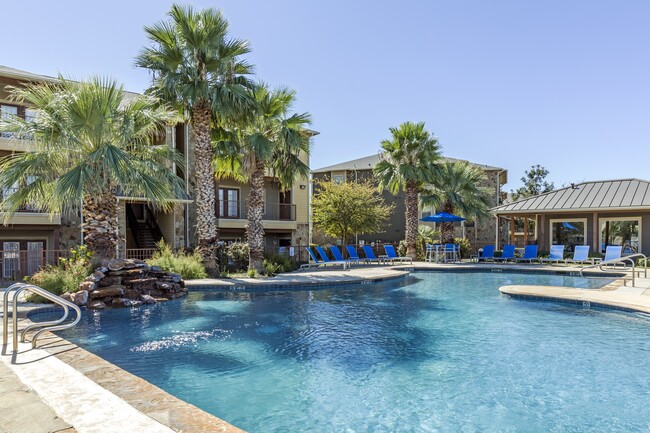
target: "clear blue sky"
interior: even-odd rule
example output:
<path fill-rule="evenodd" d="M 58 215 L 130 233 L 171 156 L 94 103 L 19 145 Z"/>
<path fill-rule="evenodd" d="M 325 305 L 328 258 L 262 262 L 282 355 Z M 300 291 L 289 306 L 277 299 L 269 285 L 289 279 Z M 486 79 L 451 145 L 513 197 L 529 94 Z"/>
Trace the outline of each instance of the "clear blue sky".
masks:
<path fill-rule="evenodd" d="M 438 136 L 446 155 L 507 168 L 510 179 L 507 189 L 516 188 L 525 169 L 537 162 L 550 170 L 550 179 L 558 185 L 571 182 L 622 177 L 650 178 L 650 1 L 540 1 L 350 1 L 228 0 L 213 2 L 193 0 L 195 7 L 217 6 L 231 22 L 231 35 L 250 40 L 253 50 L 249 58 L 263 81 L 290 86 L 298 91 L 298 110 L 312 113 L 315 129 L 322 133 L 315 140 L 311 166 L 315 168 L 378 152 L 380 140 L 388 137 L 388 128 L 407 120 L 422 121 Z M 61 0 L 56 2 L 4 2 L 1 7 L 3 43 L 0 52 L 0 64 L 44 74 L 63 73 L 78 79 L 95 73 L 116 77 L 130 90 L 141 91 L 148 85 L 147 72 L 133 68 L 133 58 L 146 42 L 143 26 L 164 18 L 171 2 L 141 0 L 98 2 Z"/>

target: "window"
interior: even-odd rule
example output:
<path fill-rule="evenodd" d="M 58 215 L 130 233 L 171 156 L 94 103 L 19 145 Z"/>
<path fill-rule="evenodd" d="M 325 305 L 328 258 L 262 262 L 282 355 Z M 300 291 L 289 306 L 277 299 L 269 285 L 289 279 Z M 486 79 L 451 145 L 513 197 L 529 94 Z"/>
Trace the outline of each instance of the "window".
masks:
<path fill-rule="evenodd" d="M 3 278 L 13 278 L 19 274 L 20 268 L 20 242 L 3 242 Z"/>
<path fill-rule="evenodd" d="M 0 105 L 0 115 L 3 120 L 9 119 L 13 116 L 18 116 L 18 107 L 14 106 L 6 105 Z M 7 138 L 11 138 L 14 134 L 10 132 L 0 132 L 0 137 Z"/>
<path fill-rule="evenodd" d="M 602 218 L 599 220 L 600 224 L 600 238 L 601 252 L 605 251 L 607 245 L 619 245 L 623 247 L 623 254 L 631 254 L 640 251 L 640 238 L 641 217 L 622 217 L 620 218 Z"/>
<path fill-rule="evenodd" d="M 239 190 L 230 188 L 219 188 L 218 193 L 217 216 L 221 218 L 239 218 Z"/>
<path fill-rule="evenodd" d="M 576 245 L 585 245 L 585 236 L 587 223 L 587 219 L 579 219 L 574 218 L 570 219 L 551 219 L 551 245 L 564 245 L 567 252 L 573 252 Z"/>
<path fill-rule="evenodd" d="M 345 175 L 342 174 L 332 175 L 332 180 L 334 183 L 341 184 L 345 182 Z"/>

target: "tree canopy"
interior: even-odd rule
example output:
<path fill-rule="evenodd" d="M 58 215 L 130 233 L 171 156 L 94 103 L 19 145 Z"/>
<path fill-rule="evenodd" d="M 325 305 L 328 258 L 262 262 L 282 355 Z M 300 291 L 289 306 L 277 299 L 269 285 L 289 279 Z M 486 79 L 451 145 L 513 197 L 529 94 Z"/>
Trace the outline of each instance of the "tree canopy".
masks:
<path fill-rule="evenodd" d="M 526 170 L 524 175 L 521 179 L 524 185 L 511 193 L 514 201 L 533 196 L 552 191 L 555 187 L 553 182 L 548 182 L 545 180 L 549 173 L 547 169 L 538 164 L 531 166 L 531 170 Z"/>
<path fill-rule="evenodd" d="M 327 182 L 319 182 L 314 186 L 319 189 L 312 201 L 312 219 L 315 227 L 332 236 L 339 237 L 345 245 L 349 236 L 356 234 L 374 233 L 383 231 L 386 222 L 394 209 L 394 205 L 387 205 L 384 201 L 376 187 L 368 183 L 347 182 L 343 183 Z"/>

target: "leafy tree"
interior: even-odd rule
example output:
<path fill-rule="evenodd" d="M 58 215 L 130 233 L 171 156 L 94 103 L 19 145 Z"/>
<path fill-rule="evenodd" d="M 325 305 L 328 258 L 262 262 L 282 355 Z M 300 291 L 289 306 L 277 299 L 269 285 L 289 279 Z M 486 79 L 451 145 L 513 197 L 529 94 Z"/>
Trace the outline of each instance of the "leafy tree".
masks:
<path fill-rule="evenodd" d="M 215 188 L 212 167 L 211 127 L 213 119 L 238 116 L 250 109 L 253 104 L 248 90 L 253 86 L 247 77 L 252 71 L 252 67 L 240 58 L 249 52 L 248 42 L 228 37 L 228 23 L 219 11 L 212 8 L 196 11 L 190 6 L 173 5 L 169 13 L 170 21 L 163 21 L 144 29 L 152 45 L 144 48 L 136 59 L 136 65 L 150 70 L 154 74 L 150 92 L 188 112 L 195 139 L 195 168 L 193 172 L 194 193 L 197 210 L 197 226 L 198 244 L 208 272 L 215 275 L 218 271 L 215 256 L 215 249 L 218 236 L 215 211 Z"/>
<path fill-rule="evenodd" d="M 378 179 L 380 189 L 387 189 L 395 194 L 401 189 L 405 191 L 406 222 L 405 235 L 407 246 L 407 255 L 415 259 L 417 255 L 416 251 L 418 223 L 418 194 L 426 183 L 433 181 L 441 157 L 440 152 L 440 147 L 436 138 L 426 131 L 424 122 L 416 123 L 406 122 L 395 128 L 390 128 L 391 139 L 382 141 L 381 146 L 383 152 L 381 160 L 374 168 L 374 172 Z"/>
<path fill-rule="evenodd" d="M 452 214 L 457 214 L 468 219 L 482 218 L 488 215 L 490 203 L 489 189 L 481 186 L 486 180 L 483 170 L 466 162 L 447 162 L 442 165 L 433 183 L 427 187 L 427 191 L 422 196 L 422 201 L 424 206 L 432 206 L 438 210 Z M 441 243 L 452 243 L 454 236 L 454 228 L 451 222 L 441 223 Z"/>
<path fill-rule="evenodd" d="M 310 153 L 310 137 L 314 134 L 306 128 L 310 123 L 310 115 L 306 113 L 301 114 L 291 113 L 291 109 L 295 101 L 295 92 L 284 88 L 273 90 L 264 85 L 260 85 L 253 92 L 256 105 L 252 115 L 243 121 L 235 122 L 218 134 L 214 162 L 217 177 L 232 177 L 239 181 L 248 183 L 250 190 L 247 203 L 248 209 L 246 231 L 249 248 L 249 270 L 263 272 L 264 232 L 262 221 L 264 210 L 264 177 L 270 174 L 278 179 L 282 188 L 289 189 L 299 176 L 307 178 L 309 174 L 309 166 L 302 160 Z"/>
<path fill-rule="evenodd" d="M 151 98 L 142 96 L 126 99 L 122 87 L 113 81 L 96 77 L 86 82 L 75 82 L 59 77 L 59 83 L 26 84 L 23 88 L 11 88 L 12 99 L 33 108 L 36 112 L 34 119 L 23 119 L 15 116 L 0 122 L 0 131 L 14 133 L 17 138 L 33 139 L 36 148 L 33 152 L 15 153 L 0 159 L 0 188 L 12 188 L 16 185 L 21 186 L 12 194 L 5 197 L 1 204 L 2 210 L 10 216 L 26 204 L 51 213 L 77 212 L 81 209 L 84 221 L 84 242 L 98 259 L 114 258 L 119 240 L 117 194 L 150 200 L 157 208 L 172 209 L 171 199 L 179 197 L 183 190 L 183 183 L 169 167 L 169 162 L 183 163 L 176 151 L 165 145 L 154 145 L 167 125 L 178 121 L 177 115 L 166 106 Z"/>
<path fill-rule="evenodd" d="M 538 164 L 539 165 L 533 165 L 530 170 L 525 171 L 525 176 L 520 179 L 524 184 L 524 185 L 511 193 L 514 201 L 552 191 L 555 188 L 553 183 L 545 180 L 549 173 L 548 170 Z"/>
<path fill-rule="evenodd" d="M 394 205 L 386 205 L 377 188 L 368 183 L 347 182 L 343 183 L 327 182 L 320 182 L 316 184 L 317 192 L 312 200 L 312 220 L 315 227 L 330 235 L 340 238 L 345 245 L 349 237 L 354 234 L 374 233 L 382 231 L 386 222 L 393 210 Z"/>

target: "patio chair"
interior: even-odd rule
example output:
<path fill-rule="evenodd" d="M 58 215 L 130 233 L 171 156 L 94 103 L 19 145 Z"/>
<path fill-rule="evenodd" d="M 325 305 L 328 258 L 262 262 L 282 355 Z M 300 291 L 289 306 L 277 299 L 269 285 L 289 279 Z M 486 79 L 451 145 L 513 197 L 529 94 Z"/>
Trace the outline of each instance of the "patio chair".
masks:
<path fill-rule="evenodd" d="M 450 261 L 456 262 L 459 261 L 459 245 L 457 244 L 445 244 L 444 247 L 444 254 L 445 262 Z"/>
<path fill-rule="evenodd" d="M 590 245 L 579 245 L 575 247 L 574 254 L 572 258 L 566 259 L 565 263 L 582 264 L 590 264 L 592 265 L 601 260 L 600 258 L 589 258 Z"/>
<path fill-rule="evenodd" d="M 310 247 L 305 247 L 313 263 L 309 262 L 309 263 L 302 264 L 300 267 L 301 270 L 306 269 L 308 269 L 314 267 L 319 267 L 325 264 L 324 263 L 323 261 L 318 259 Z"/>
<path fill-rule="evenodd" d="M 490 261 L 494 261 L 495 257 L 494 256 L 495 246 L 493 245 L 486 245 L 483 249 L 479 256 L 477 256 L 477 262 L 492 260 Z"/>
<path fill-rule="evenodd" d="M 352 245 L 347 245 L 346 248 L 349 257 L 351 261 L 355 261 L 359 263 L 363 262 L 365 263 L 369 263 L 371 259 L 366 258 L 364 259 L 359 256 L 356 248 Z"/>
<path fill-rule="evenodd" d="M 338 247 L 338 246 L 333 245 L 329 247 L 336 261 L 346 261 Z M 347 260 L 351 264 L 354 262 L 358 263 L 358 256 L 356 259 L 350 256 Z"/>
<path fill-rule="evenodd" d="M 350 262 L 346 260 L 330 260 L 325 250 L 320 246 L 315 246 L 316 250 L 321 257 L 323 262 L 323 266 L 330 265 L 342 265 L 344 269 L 348 266 Z"/>
<path fill-rule="evenodd" d="M 538 250 L 538 245 L 525 245 L 524 255 L 521 257 L 515 258 L 516 262 L 526 262 L 531 263 L 535 260 L 539 260 L 537 256 Z"/>
<path fill-rule="evenodd" d="M 368 262 L 372 262 L 376 261 L 379 265 L 385 261 L 384 258 L 380 257 L 379 258 L 375 256 L 374 252 L 371 246 L 367 245 L 364 245 L 363 248 L 364 253 L 366 256 L 364 260 Z"/>
<path fill-rule="evenodd" d="M 410 257 L 402 257 L 398 256 L 393 246 L 391 245 L 384 245 L 384 248 L 387 256 L 387 260 L 393 262 L 397 261 L 402 262 L 407 261 L 411 263 L 412 263 L 413 259 Z"/>
<path fill-rule="evenodd" d="M 550 255 L 548 258 L 544 258 L 540 259 L 540 263 L 555 263 L 566 262 L 564 258 L 564 253 L 565 245 L 552 245 L 550 249 Z"/>
<path fill-rule="evenodd" d="M 496 261 L 504 261 L 504 262 L 515 259 L 515 245 L 505 245 L 502 252 L 502 256 L 500 257 L 494 257 L 495 262 Z"/>
<path fill-rule="evenodd" d="M 605 256 L 603 259 L 604 262 L 615 259 L 621 258 L 622 248 L 622 246 L 610 245 L 609 244 L 606 248 Z"/>

